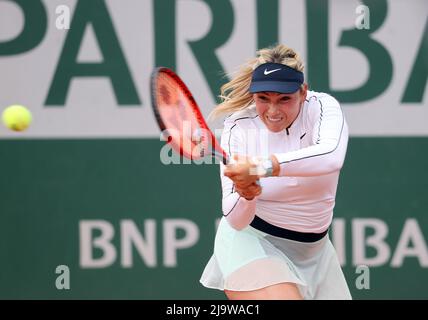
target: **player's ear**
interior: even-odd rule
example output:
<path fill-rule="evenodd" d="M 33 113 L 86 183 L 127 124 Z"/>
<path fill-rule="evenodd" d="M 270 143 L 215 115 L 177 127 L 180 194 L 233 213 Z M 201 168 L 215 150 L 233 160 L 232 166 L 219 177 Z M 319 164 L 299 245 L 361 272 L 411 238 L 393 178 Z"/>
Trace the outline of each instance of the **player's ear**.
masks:
<path fill-rule="evenodd" d="M 308 87 L 307 83 L 303 83 L 300 89 L 301 101 L 301 103 L 304 103 L 305 99 L 306 101 Z"/>

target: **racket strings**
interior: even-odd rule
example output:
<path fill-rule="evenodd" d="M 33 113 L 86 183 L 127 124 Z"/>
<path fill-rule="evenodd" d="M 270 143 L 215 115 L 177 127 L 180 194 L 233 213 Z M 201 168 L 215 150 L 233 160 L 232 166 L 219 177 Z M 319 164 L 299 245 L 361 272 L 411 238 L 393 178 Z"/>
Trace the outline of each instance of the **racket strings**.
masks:
<path fill-rule="evenodd" d="M 211 154 L 211 152 L 214 140 L 209 130 L 204 128 L 204 122 L 195 105 L 196 103 L 188 90 L 171 75 L 165 72 L 160 72 L 157 77 L 155 87 L 157 102 L 157 108 L 163 123 L 164 135 L 173 148 L 184 156 L 190 159 L 199 159 Z"/>

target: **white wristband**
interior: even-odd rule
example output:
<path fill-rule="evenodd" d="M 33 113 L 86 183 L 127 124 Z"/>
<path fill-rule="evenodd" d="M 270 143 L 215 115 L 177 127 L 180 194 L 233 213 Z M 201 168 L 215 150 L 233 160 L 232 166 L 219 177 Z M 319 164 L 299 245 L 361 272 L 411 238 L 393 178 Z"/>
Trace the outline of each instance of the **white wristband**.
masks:
<path fill-rule="evenodd" d="M 260 177 L 268 177 L 272 176 L 273 168 L 273 164 L 271 159 L 269 158 L 253 158 L 253 162 L 254 164 L 255 162 L 256 166 L 255 168 L 250 170 L 250 174 L 258 175 Z"/>

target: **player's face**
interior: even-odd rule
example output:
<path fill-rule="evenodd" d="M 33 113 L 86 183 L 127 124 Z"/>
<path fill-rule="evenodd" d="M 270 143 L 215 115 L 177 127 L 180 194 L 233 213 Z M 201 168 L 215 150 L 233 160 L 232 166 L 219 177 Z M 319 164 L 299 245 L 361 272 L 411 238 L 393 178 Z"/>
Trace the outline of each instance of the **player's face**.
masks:
<path fill-rule="evenodd" d="M 256 109 L 260 118 L 271 132 L 279 132 L 290 126 L 297 117 L 300 111 L 300 109 L 306 97 L 306 88 L 305 88 L 291 94 L 285 94 L 273 92 L 261 92 L 253 94 L 256 105 Z"/>

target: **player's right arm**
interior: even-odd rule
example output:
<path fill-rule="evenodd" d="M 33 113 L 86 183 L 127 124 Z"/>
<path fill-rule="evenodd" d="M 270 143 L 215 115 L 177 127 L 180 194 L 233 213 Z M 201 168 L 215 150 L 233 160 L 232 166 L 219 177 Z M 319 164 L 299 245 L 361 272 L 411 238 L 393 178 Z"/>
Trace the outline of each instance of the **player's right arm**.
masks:
<path fill-rule="evenodd" d="M 232 180 L 224 175 L 225 166 L 220 163 L 220 170 L 222 189 L 222 210 L 224 215 L 231 226 L 239 231 L 249 225 L 255 216 L 256 202 L 257 197 L 255 197 L 251 200 L 247 200 L 238 193 Z M 245 154 L 246 144 L 245 138 L 236 122 L 226 119 L 221 139 L 221 146 L 231 158 L 234 154 Z"/>

